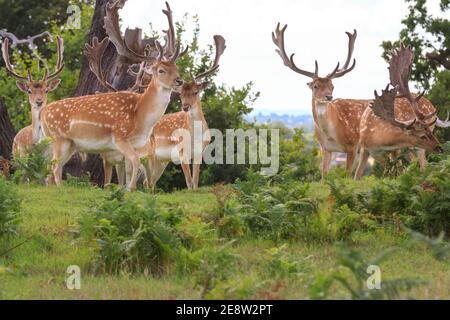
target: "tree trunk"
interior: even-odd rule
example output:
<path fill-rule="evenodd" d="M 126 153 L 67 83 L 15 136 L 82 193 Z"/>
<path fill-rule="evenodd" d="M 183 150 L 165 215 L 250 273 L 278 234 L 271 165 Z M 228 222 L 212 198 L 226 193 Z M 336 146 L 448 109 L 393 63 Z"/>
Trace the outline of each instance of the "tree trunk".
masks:
<path fill-rule="evenodd" d="M 103 168 L 101 159 L 99 155 L 89 155 L 88 160 L 84 163 L 80 165 L 80 161 L 79 156 L 75 156 L 69 161 L 65 167 L 65 172 L 73 176 L 79 176 L 83 173 L 90 173 L 91 177 L 91 181 L 100 186 L 103 186 Z M 90 70 L 87 58 L 83 55 L 82 63 L 78 85 L 73 96 L 83 96 L 97 93 L 98 92 L 107 92 L 99 82 L 94 74 Z M 90 43 L 95 36 L 101 41 L 107 36 L 103 27 L 104 23 L 105 11 L 108 0 L 97 0 L 96 3 L 90 31 L 87 36 L 86 43 Z M 117 61 L 118 56 L 114 45 L 110 43 L 104 54 L 102 64 L 103 70 L 111 70 L 110 74 L 106 75 L 112 83 Z M 120 81 L 113 81 L 117 84 L 116 88 L 120 90 L 125 90 L 129 88 L 133 82 L 133 78 L 127 74 L 120 75 Z M 125 73 L 128 71 L 124 69 Z"/>
<path fill-rule="evenodd" d="M 15 131 L 13 126 L 10 120 L 8 112 L 6 106 L 2 97 L 0 97 L 0 156 L 7 160 L 11 160 L 12 146 L 15 135 Z"/>

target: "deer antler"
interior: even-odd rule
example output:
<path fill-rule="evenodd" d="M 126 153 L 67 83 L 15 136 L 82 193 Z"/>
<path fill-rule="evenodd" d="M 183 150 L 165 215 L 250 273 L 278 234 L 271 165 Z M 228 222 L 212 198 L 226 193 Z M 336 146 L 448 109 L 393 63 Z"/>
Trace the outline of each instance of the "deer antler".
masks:
<path fill-rule="evenodd" d="M 389 122 L 393 125 L 400 128 L 408 130 L 413 127 L 417 120 L 415 119 L 409 123 L 400 122 L 395 119 L 395 100 L 397 96 L 397 89 L 395 88 L 389 90 L 390 85 L 388 85 L 385 90 L 382 91 L 382 95 L 380 97 L 377 91 L 375 91 L 375 100 L 370 104 L 370 108 L 373 110 L 374 114 L 383 119 Z"/>
<path fill-rule="evenodd" d="M 318 77 L 318 69 L 319 69 L 317 61 L 315 61 L 315 71 L 314 73 L 303 70 L 297 67 L 294 61 L 295 54 L 293 54 L 289 57 L 285 50 L 285 40 L 284 35 L 288 25 L 286 25 L 280 30 L 280 23 L 278 23 L 276 30 L 272 34 L 272 39 L 274 43 L 278 48 L 276 51 L 280 56 L 283 60 L 284 64 L 292 70 L 298 73 L 311 78 L 314 79 Z"/>
<path fill-rule="evenodd" d="M 402 42 L 399 49 L 396 49 L 391 59 L 389 68 L 391 84 L 398 88 L 399 93 L 407 99 L 411 106 L 417 118 L 422 122 L 436 116 L 437 111 L 429 115 L 425 115 L 420 112 L 418 105 L 418 103 L 425 93 L 420 94 L 416 97 L 413 96 L 409 88 L 409 81 L 411 74 L 412 66 L 414 59 L 414 54 L 413 50 L 409 47 L 405 47 Z M 433 123 L 427 126 L 434 125 Z"/>
<path fill-rule="evenodd" d="M 27 44 L 29 48 L 32 52 L 33 56 L 43 65 L 47 72 L 49 72 L 48 64 L 47 63 L 40 55 L 38 51 L 37 45 L 33 42 L 37 39 L 40 38 L 47 36 L 52 40 L 53 40 L 52 34 L 50 32 L 46 31 L 36 35 L 29 37 L 26 38 L 28 39 L 18 39 L 18 37 L 13 34 L 13 33 L 2 30 L 0 30 L 0 36 L 4 38 L 10 38 L 14 45 L 25 44 Z"/>
<path fill-rule="evenodd" d="M 153 54 L 147 56 L 147 55 L 142 54 L 146 47 L 154 42 L 154 39 L 142 40 L 141 30 L 139 29 L 133 30 L 127 29 L 125 39 L 122 35 L 119 24 L 119 17 L 118 10 L 123 7 L 124 1 L 122 0 L 117 0 L 114 2 L 108 3 L 106 7 L 106 14 L 104 20 L 104 28 L 110 40 L 115 46 L 119 56 L 126 58 L 130 63 L 128 64 L 134 64 L 142 62 L 142 61 L 155 62 L 156 59 Z M 133 42 L 133 49 L 130 48 L 131 44 L 127 42 Z M 143 52 L 136 52 L 136 50 L 140 50 Z"/>
<path fill-rule="evenodd" d="M 89 62 L 89 66 L 91 71 L 95 74 L 98 80 L 104 87 L 110 91 L 117 92 L 115 91 L 119 91 L 111 85 L 105 78 L 102 68 L 102 60 L 104 53 L 106 49 L 109 44 L 109 38 L 105 37 L 100 43 L 97 37 L 93 37 L 91 45 L 87 44 L 85 46 L 85 50 L 84 52 Z"/>
<path fill-rule="evenodd" d="M 336 68 L 330 75 L 326 76 L 331 79 L 339 78 L 345 75 L 350 72 L 355 68 L 356 64 L 356 59 L 353 59 L 353 63 L 351 67 L 349 69 L 350 61 L 351 61 L 354 49 L 354 45 L 357 37 L 357 33 L 356 29 L 355 29 L 353 34 L 349 32 L 346 32 L 349 38 L 348 49 L 348 53 L 346 61 L 343 67 L 339 69 L 340 68 Z"/>
<path fill-rule="evenodd" d="M 6 69 L 9 75 L 13 76 L 15 78 L 20 81 L 32 81 L 32 77 L 29 69 L 28 71 L 28 75 L 26 76 L 19 75 L 15 70 L 10 61 L 9 52 L 9 38 L 5 38 L 3 41 L 2 48 L 2 52 L 3 58 L 5 62 Z"/>
<path fill-rule="evenodd" d="M 48 76 L 48 71 L 46 68 L 43 80 L 46 81 L 50 81 L 58 76 L 62 71 L 64 67 L 64 62 L 63 58 L 64 52 L 64 44 L 63 39 L 59 36 L 57 36 L 57 63 L 55 67 L 55 71 L 49 75 Z"/>
<path fill-rule="evenodd" d="M 195 76 L 195 81 L 197 81 L 208 76 L 216 71 L 219 67 L 219 63 L 220 59 L 224 52 L 226 48 L 226 43 L 225 39 L 221 36 L 220 35 L 216 35 L 214 36 L 215 48 L 216 52 L 214 61 L 211 67 L 207 70 L 206 71 Z"/>

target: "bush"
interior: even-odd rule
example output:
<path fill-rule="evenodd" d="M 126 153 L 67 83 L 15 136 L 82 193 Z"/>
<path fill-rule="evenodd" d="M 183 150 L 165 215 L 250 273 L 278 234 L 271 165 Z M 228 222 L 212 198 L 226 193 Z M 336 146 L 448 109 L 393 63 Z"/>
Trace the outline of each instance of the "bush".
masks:
<path fill-rule="evenodd" d="M 307 196 L 309 188 L 309 184 L 301 184 L 294 182 L 289 182 L 281 184 L 274 184 L 267 180 L 266 183 L 262 183 L 249 194 L 240 191 L 238 198 L 241 204 L 239 209 L 246 224 L 251 233 L 258 236 L 276 241 L 287 239 L 298 239 L 301 234 L 302 227 L 306 225 L 309 216 L 318 211 L 318 205 L 316 200 Z M 249 183 L 245 182 L 243 186 L 237 185 L 237 190 L 244 190 L 249 187 Z"/>
<path fill-rule="evenodd" d="M 15 234 L 16 232 L 19 221 L 19 216 L 21 204 L 21 200 L 15 188 L 12 184 L 7 182 L 4 178 L 0 177 L 0 238 L 10 235 Z"/>
<path fill-rule="evenodd" d="M 164 212 L 158 207 L 154 198 L 148 198 L 143 205 L 136 202 L 125 199 L 124 189 L 116 189 L 98 205 L 93 207 L 91 211 L 79 218 L 79 231 L 81 236 L 90 241 L 94 239 L 98 246 L 98 253 L 96 261 L 96 267 L 103 272 L 114 274 L 121 272 L 135 273 L 140 272 L 148 272 L 159 275 L 164 272 L 164 268 L 168 262 L 173 260 L 181 246 L 180 237 L 175 228 L 173 216 L 170 212 Z"/>
<path fill-rule="evenodd" d="M 345 299 L 349 298 L 353 300 L 377 300 L 386 299 L 390 300 L 395 299 L 410 298 L 409 294 L 412 289 L 424 282 L 416 279 L 400 279 L 388 280 L 382 279 L 381 289 L 373 290 L 369 289 L 367 283 L 369 275 L 368 270 L 368 266 L 378 266 L 386 259 L 393 249 L 386 250 L 376 257 L 372 259 L 366 259 L 362 253 L 355 249 L 351 249 L 340 243 L 337 248 L 337 258 L 335 270 L 327 274 L 319 274 L 310 286 L 309 291 L 310 298 L 314 300 L 319 299 L 327 299 L 329 296 L 329 292 L 334 283 L 336 283 L 343 287 L 345 291 Z"/>
<path fill-rule="evenodd" d="M 302 269 L 300 262 L 293 259 L 289 256 L 287 250 L 287 245 L 282 246 L 269 249 L 266 251 L 267 269 L 268 274 L 270 278 L 280 279 L 283 278 L 295 277 L 301 273 Z"/>
<path fill-rule="evenodd" d="M 228 280 L 233 274 L 234 276 L 237 267 L 237 263 L 241 260 L 241 256 L 231 251 L 231 246 L 235 243 L 232 241 L 222 245 L 214 243 L 195 251 L 182 250 L 177 263 L 178 272 L 183 275 L 186 274 L 194 274 L 195 287 L 201 289 L 201 297 L 205 298 L 209 292 L 215 288 L 220 282 Z"/>
<path fill-rule="evenodd" d="M 50 167 L 51 163 L 50 158 L 48 153 L 50 142 L 45 140 L 32 146 L 28 152 L 27 156 L 21 157 L 15 156 L 13 162 L 13 167 L 15 170 L 14 176 L 13 178 L 16 183 L 21 182 L 36 182 L 44 184 L 46 179 L 50 174 Z"/>
<path fill-rule="evenodd" d="M 425 173 L 421 173 L 417 164 L 412 165 L 400 176 L 396 179 L 376 180 L 367 180 L 369 187 L 365 190 L 357 190 L 354 183 L 346 179 L 329 179 L 328 184 L 330 188 L 333 202 L 333 208 L 337 209 L 346 206 L 351 210 L 360 214 L 370 215 L 379 222 L 390 221 L 396 223 L 400 220 L 406 227 L 431 235 L 437 235 L 444 231 L 448 237 L 450 233 L 450 221 L 449 217 L 450 205 L 450 156 L 445 156 L 440 161 L 429 164 Z"/>

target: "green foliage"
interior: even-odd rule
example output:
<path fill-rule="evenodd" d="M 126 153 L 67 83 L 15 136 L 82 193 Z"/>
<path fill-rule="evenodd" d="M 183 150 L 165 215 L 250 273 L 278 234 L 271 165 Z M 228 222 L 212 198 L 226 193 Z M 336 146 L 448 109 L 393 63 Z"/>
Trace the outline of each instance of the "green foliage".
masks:
<path fill-rule="evenodd" d="M 320 171 L 319 166 L 320 162 L 319 157 L 319 151 L 316 145 L 315 141 L 309 140 L 306 139 L 303 129 L 296 128 L 293 132 L 289 130 L 280 141 L 280 158 L 281 174 L 287 179 L 292 179 L 297 181 L 308 182 L 316 181 L 320 179 Z"/>
<path fill-rule="evenodd" d="M 93 5 L 84 2 L 81 6 L 81 29 L 68 29 L 65 25 L 61 26 L 59 20 L 53 20 L 49 21 L 44 29 L 50 31 L 54 36 L 59 35 L 64 39 L 64 58 L 65 66 L 59 77 L 62 81 L 58 89 L 49 94 L 48 104 L 49 103 L 72 95 L 78 83 L 81 63 L 86 35 L 90 27 L 91 20 L 93 13 Z M 8 75 L 5 68 L 0 68 L 0 96 L 4 97 L 12 123 L 17 131 L 31 123 L 31 111 L 28 100 L 27 94 L 20 91 L 16 86 L 16 82 L 14 78 Z M 42 78 L 44 70 L 23 46 L 10 50 L 13 52 L 11 60 L 19 74 L 26 74 L 26 70 L 29 68 L 34 79 L 38 79 Z M 52 42 L 46 43 L 38 43 L 40 52 L 44 52 L 48 59 L 48 64 L 51 71 L 56 64 L 56 41 Z M 36 34 L 35 30 L 26 36 Z M 11 30 L 15 32 L 17 24 Z M 64 13 L 68 5 L 64 5 Z M 65 0 L 64 3 L 70 2 Z"/>
<path fill-rule="evenodd" d="M 450 169 L 450 160 L 449 156 L 444 156 L 440 162 L 429 163 L 425 173 L 421 173 L 416 163 L 410 166 L 406 172 L 395 180 L 373 180 L 368 190 L 356 190 L 355 185 L 347 179 L 327 180 L 333 199 L 333 208 L 338 209 L 345 205 L 351 210 L 363 214 L 373 215 L 378 222 L 396 222 L 398 218 L 408 227 L 425 233 L 429 235 L 436 235 L 443 231 L 448 235 L 450 231 L 449 215 L 450 209 L 450 177 L 448 173 Z"/>
<path fill-rule="evenodd" d="M 415 59 L 413 67 L 412 79 L 420 84 L 421 87 L 427 90 L 433 86 L 429 79 L 435 78 L 440 69 L 439 64 L 427 58 L 424 53 L 437 51 L 448 57 L 450 50 L 450 20 L 429 15 L 426 0 L 404 0 L 409 3 L 408 14 L 402 21 L 404 28 L 400 31 L 399 40 L 394 42 L 388 41 L 383 42 L 382 46 L 384 50 L 383 56 L 387 61 L 389 58 L 389 54 L 393 49 L 398 47 L 400 41 L 413 47 L 418 54 L 415 55 Z M 448 0 L 440 0 L 440 8 L 443 15 L 447 12 L 450 6 Z"/>
<path fill-rule="evenodd" d="M 255 296 L 258 291 L 265 287 L 266 283 L 259 280 L 253 276 L 245 276 L 243 277 L 234 277 L 218 283 L 206 296 L 207 299 L 216 300 L 248 300 Z M 237 315 L 240 311 L 235 311 Z"/>
<path fill-rule="evenodd" d="M 232 252 L 230 247 L 234 244 L 234 240 L 222 245 L 214 243 L 211 243 L 216 245 L 208 245 L 196 251 L 192 251 L 182 250 L 177 263 L 178 269 L 183 273 L 189 273 L 194 275 L 195 288 L 201 288 L 201 297 L 205 298 L 210 291 L 223 281 L 225 281 L 231 277 L 235 272 L 239 261 L 241 260 L 241 256 Z"/>
<path fill-rule="evenodd" d="M 254 187 L 253 191 L 249 193 L 240 192 L 239 199 L 241 206 L 239 210 L 250 231 L 253 235 L 278 241 L 285 239 L 298 239 L 301 233 L 302 227 L 306 225 L 309 216 L 317 211 L 317 201 L 307 196 L 309 188 L 309 184 L 299 184 L 295 182 L 288 182 L 281 184 L 273 184 L 268 182 Z M 248 182 L 243 184 L 243 188 L 248 188 Z M 237 187 L 238 191 L 240 187 L 238 183 Z"/>
<path fill-rule="evenodd" d="M 290 257 L 287 251 L 287 245 L 282 245 L 281 247 L 277 247 L 266 250 L 267 271 L 270 277 L 276 279 L 295 277 L 301 273 L 302 269 L 300 262 Z"/>
<path fill-rule="evenodd" d="M 49 151 L 50 141 L 44 140 L 34 145 L 28 150 L 28 154 L 26 156 L 22 157 L 15 155 L 13 162 L 13 167 L 15 171 L 13 178 L 16 183 L 21 182 L 35 182 L 39 183 L 44 184 L 46 179 L 50 174 L 50 167 L 51 163 L 49 155 Z"/>
<path fill-rule="evenodd" d="M 15 33 L 18 37 L 23 38 L 37 34 L 47 30 L 50 23 L 55 21 L 59 24 L 66 22 L 68 16 L 67 9 L 70 4 L 74 4 L 78 5 L 83 2 L 88 2 L 83 0 L 49 0 L 44 2 L 37 0 L 16 0 L 12 1 L 8 0 L 0 0 L 0 21 L 2 21 L 2 28 Z"/>
<path fill-rule="evenodd" d="M 329 292 L 335 282 L 345 289 L 345 298 L 349 298 L 353 300 L 377 300 L 388 299 L 388 300 L 405 298 L 413 288 L 424 282 L 416 279 L 400 279 L 388 280 L 381 278 L 381 289 L 369 289 L 367 281 L 370 275 L 368 272 L 368 266 L 379 266 L 394 249 L 390 249 L 386 250 L 373 259 L 367 260 L 364 256 L 361 251 L 350 248 L 342 244 L 337 247 L 338 254 L 336 262 L 337 266 L 335 270 L 328 274 L 320 274 L 315 280 L 310 288 L 310 295 L 311 299 L 325 299 L 329 296 Z"/>
<path fill-rule="evenodd" d="M 16 233 L 17 226 L 19 222 L 19 217 L 22 199 L 19 196 L 15 187 L 11 183 L 7 182 L 4 178 L 0 177 L 0 239 L 5 237 Z"/>
<path fill-rule="evenodd" d="M 79 220 L 79 231 L 81 236 L 88 241 L 96 240 L 97 250 L 96 264 L 97 270 L 111 274 L 124 273 L 149 272 L 155 274 L 162 274 L 167 263 L 174 259 L 181 245 L 180 238 L 175 229 L 170 212 L 164 212 L 158 207 L 154 198 L 147 198 L 144 204 L 125 199 L 125 191 L 121 189 L 116 189 L 88 213 L 83 215 Z"/>

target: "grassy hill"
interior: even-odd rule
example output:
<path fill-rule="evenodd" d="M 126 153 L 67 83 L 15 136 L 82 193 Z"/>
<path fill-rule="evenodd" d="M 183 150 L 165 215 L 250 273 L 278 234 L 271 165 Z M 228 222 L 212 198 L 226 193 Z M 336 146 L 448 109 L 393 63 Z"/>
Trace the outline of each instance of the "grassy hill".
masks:
<path fill-rule="evenodd" d="M 26 185 L 20 185 L 17 190 L 23 199 L 20 225 L 17 236 L 0 242 L 0 253 L 24 241 L 24 244 L 0 258 L 0 299 L 196 299 L 206 296 L 197 271 L 181 274 L 169 263 L 162 274 L 155 274 L 146 272 L 135 274 L 128 273 L 108 274 L 96 271 L 92 267 L 98 253 L 97 242 L 82 239 L 76 236 L 77 218 L 89 212 L 90 208 L 110 192 L 86 186 L 65 186 L 61 188 Z M 209 298 L 306 299 L 311 297 L 312 283 L 336 266 L 337 249 L 335 244 L 326 242 L 310 243 L 299 241 L 277 243 L 245 236 L 228 245 L 228 255 L 237 259 L 230 273 L 218 282 Z M 361 251 L 366 256 L 373 257 L 392 246 L 398 247 L 382 265 L 382 279 L 417 278 L 427 282 L 412 291 L 414 297 L 420 299 L 450 299 L 449 289 L 450 275 L 448 262 L 435 261 L 425 245 L 410 243 L 404 233 L 380 230 L 374 233 L 359 233 L 353 236 L 350 246 Z M 159 206 L 179 207 L 183 216 L 182 229 L 191 235 L 197 235 L 199 243 L 205 240 L 203 232 L 217 232 L 210 218 L 217 210 L 217 199 L 212 189 L 203 189 L 198 192 L 180 192 L 156 195 Z M 81 269 L 81 290 L 68 290 L 65 283 L 67 267 L 71 265 L 78 265 Z M 329 196 L 329 188 L 321 184 L 313 184 L 310 191 L 325 199 Z M 138 192 L 125 197 L 143 204 L 149 194 Z M 333 285 L 331 298 L 346 297 L 346 291 L 340 286 Z M 226 241 L 219 240 L 213 243 L 219 252 Z"/>

